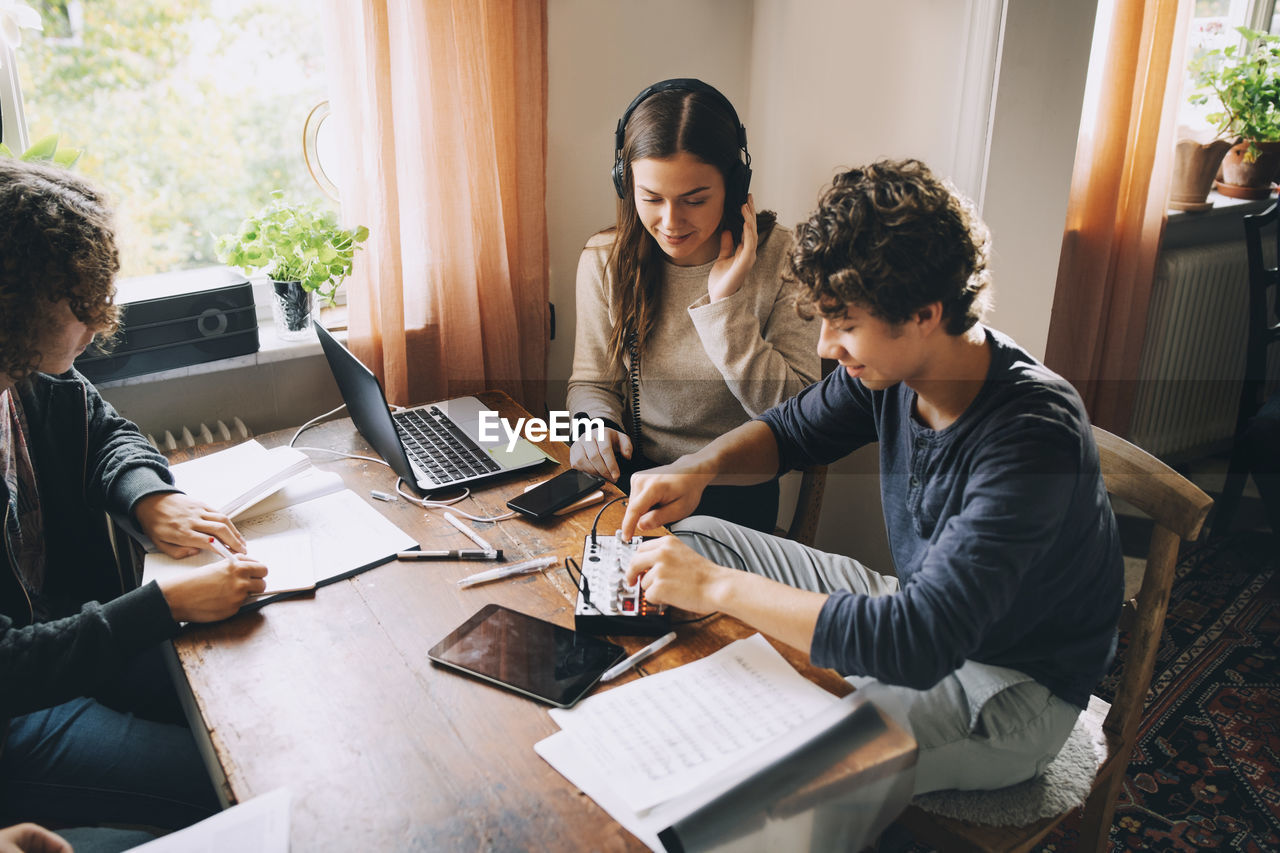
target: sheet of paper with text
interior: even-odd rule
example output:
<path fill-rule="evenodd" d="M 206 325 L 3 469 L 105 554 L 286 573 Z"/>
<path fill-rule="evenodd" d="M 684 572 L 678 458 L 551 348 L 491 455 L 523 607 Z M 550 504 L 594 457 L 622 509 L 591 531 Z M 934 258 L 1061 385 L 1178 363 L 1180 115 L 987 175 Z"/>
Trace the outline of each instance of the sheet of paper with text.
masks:
<path fill-rule="evenodd" d="M 774 740 L 840 701 L 835 696 L 803 677 L 758 633 L 695 662 L 641 679 L 584 700 L 571 710 L 551 709 L 550 714 L 583 755 L 589 756 L 607 775 L 611 789 L 637 813 L 692 790 L 748 754 Z"/>

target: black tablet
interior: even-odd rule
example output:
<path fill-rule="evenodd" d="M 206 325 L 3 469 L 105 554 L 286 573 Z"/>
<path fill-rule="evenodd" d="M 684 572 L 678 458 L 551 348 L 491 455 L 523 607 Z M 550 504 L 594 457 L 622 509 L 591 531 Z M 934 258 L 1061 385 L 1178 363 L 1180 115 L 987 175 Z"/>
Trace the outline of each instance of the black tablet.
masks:
<path fill-rule="evenodd" d="M 608 668 L 625 656 L 625 650 L 618 645 L 494 604 L 488 604 L 428 651 L 430 660 L 465 672 L 558 707 L 570 707 L 584 695 Z"/>

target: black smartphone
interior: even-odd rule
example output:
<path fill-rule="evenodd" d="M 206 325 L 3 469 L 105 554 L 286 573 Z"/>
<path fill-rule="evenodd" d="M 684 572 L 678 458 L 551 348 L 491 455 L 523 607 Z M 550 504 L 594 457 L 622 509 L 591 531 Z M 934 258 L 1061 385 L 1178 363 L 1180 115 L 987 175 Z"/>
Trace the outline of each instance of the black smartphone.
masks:
<path fill-rule="evenodd" d="M 546 518 L 602 486 L 607 480 L 596 475 L 572 469 L 562 473 L 507 501 L 508 508 L 525 515 L 538 519 Z"/>

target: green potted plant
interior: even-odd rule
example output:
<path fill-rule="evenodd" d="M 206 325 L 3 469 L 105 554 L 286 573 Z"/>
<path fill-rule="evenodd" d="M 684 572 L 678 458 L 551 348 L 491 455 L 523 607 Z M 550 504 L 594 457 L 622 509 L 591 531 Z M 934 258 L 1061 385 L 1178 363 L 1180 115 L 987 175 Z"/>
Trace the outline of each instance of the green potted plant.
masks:
<path fill-rule="evenodd" d="M 0 156 L 14 157 L 29 162 L 34 161 L 52 163 L 69 169 L 74 167 L 83 153 L 82 149 L 59 146 L 60 138 L 58 134 L 50 134 L 35 141 L 20 155 L 15 155 L 7 145 L 0 143 Z"/>
<path fill-rule="evenodd" d="M 1280 163 L 1280 36 L 1237 26 L 1237 30 L 1253 47 L 1243 52 L 1234 45 L 1207 51 L 1193 58 L 1188 64 L 1197 88 L 1189 100 L 1194 104 L 1206 104 L 1212 96 L 1221 107 L 1221 111 L 1207 115 L 1208 120 L 1217 126 L 1218 135 L 1234 143 L 1222 162 L 1221 175 L 1216 185 L 1220 192 L 1236 197 L 1261 198 L 1270 193 L 1270 186 Z"/>
<path fill-rule="evenodd" d="M 341 228 L 333 211 L 320 211 L 309 205 L 284 201 L 282 191 L 274 191 L 269 203 L 242 223 L 237 233 L 217 238 L 217 254 L 222 262 L 250 273 L 263 269 L 271 279 L 273 294 L 273 314 L 278 334 L 285 339 L 297 339 L 309 335 L 312 310 L 317 296 L 327 305 L 333 305 L 336 291 L 351 270 L 355 252 L 369 235 L 365 226 L 348 229 Z"/>

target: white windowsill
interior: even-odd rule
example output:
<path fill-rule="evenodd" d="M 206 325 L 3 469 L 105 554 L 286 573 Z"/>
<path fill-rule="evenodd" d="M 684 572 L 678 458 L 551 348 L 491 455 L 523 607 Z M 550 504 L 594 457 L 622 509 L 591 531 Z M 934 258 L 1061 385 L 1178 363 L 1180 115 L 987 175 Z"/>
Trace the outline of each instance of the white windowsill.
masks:
<path fill-rule="evenodd" d="M 1264 209 L 1278 199 L 1274 192 L 1261 199 L 1243 199 L 1227 196 L 1220 193 L 1215 189 L 1211 189 L 1206 201 L 1212 203 L 1214 207 L 1201 211 L 1192 211 L 1169 209 L 1167 214 L 1171 222 L 1182 219 L 1191 220 L 1202 218 L 1211 218 L 1216 215 L 1233 214 L 1239 215 L 1258 209 Z"/>
<path fill-rule="evenodd" d="M 1169 210 L 1162 249 L 1173 249 L 1213 243 L 1243 241 L 1244 236 L 1242 219 L 1244 215 L 1259 213 L 1277 201 L 1277 196 L 1273 193 L 1265 199 L 1247 200 L 1224 196 L 1212 189 L 1207 199 L 1215 205 L 1205 211 L 1185 211 Z"/>

